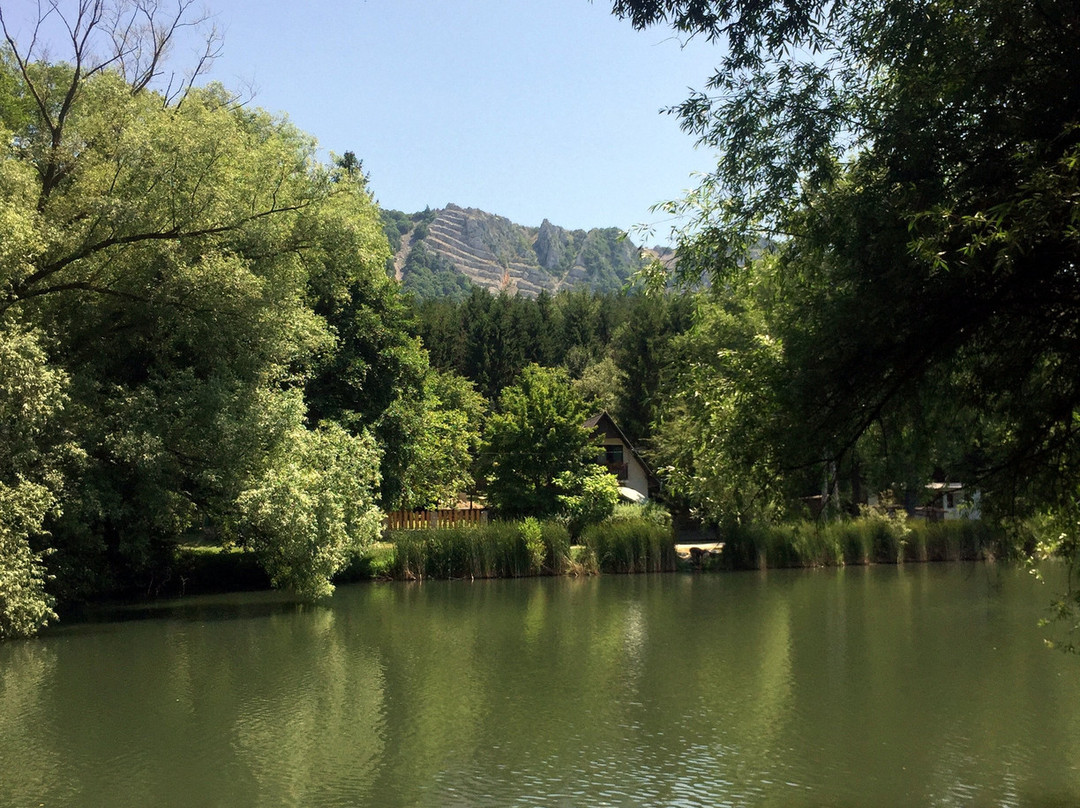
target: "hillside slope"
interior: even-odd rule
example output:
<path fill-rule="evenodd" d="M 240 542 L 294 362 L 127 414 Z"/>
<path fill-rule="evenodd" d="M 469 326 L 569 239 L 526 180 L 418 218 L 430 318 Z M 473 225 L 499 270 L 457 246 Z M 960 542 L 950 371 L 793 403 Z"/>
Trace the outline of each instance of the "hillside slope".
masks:
<path fill-rule="evenodd" d="M 471 208 L 462 208 L 452 204 L 443 209 L 407 214 L 396 211 L 383 211 L 384 224 L 394 252 L 393 271 L 404 287 L 422 298 L 463 296 L 471 285 L 533 297 L 543 290 L 553 293 L 574 286 L 585 286 L 598 291 L 618 291 L 645 262 L 640 250 L 616 228 L 597 228 L 590 230 L 568 230 L 545 221 L 537 228 L 518 225 L 506 218 Z"/>

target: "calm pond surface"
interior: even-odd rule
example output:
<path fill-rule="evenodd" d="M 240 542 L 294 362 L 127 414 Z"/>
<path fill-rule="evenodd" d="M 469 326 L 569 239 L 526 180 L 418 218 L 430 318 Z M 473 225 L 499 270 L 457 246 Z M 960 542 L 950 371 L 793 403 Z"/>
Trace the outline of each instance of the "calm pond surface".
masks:
<path fill-rule="evenodd" d="M 176 601 L 112 613 L 101 621 L 59 626 L 38 640 L 0 645 L 0 806 L 705 806 L 1080 806 L 1080 659 L 1044 649 L 1038 624 L 1056 588 L 1012 567 L 985 565 L 913 565 L 814 571 L 358 585 L 340 588 L 328 607 L 300 607 L 272 593 Z"/>

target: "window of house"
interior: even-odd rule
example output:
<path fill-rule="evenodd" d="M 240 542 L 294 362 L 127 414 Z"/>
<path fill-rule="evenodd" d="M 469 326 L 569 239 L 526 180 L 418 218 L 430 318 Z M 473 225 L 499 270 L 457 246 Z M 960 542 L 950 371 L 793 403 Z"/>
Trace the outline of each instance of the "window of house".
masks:
<path fill-rule="evenodd" d="M 610 465 L 617 464 L 622 464 L 624 461 L 624 447 L 620 444 L 618 445 L 609 445 L 605 446 L 605 462 Z"/>

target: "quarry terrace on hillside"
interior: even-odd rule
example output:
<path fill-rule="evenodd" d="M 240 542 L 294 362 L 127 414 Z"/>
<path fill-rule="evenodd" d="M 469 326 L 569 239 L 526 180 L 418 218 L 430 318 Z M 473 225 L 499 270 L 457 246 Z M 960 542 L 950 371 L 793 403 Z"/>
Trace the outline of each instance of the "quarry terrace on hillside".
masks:
<path fill-rule="evenodd" d="M 440 209 L 405 215 L 397 211 L 383 211 L 384 225 L 394 251 L 393 274 L 405 287 L 422 297 L 441 296 L 472 285 L 495 291 L 505 291 L 533 297 L 545 290 L 551 293 L 582 285 L 597 291 L 615 291 L 623 287 L 652 257 L 669 258 L 657 249 L 639 249 L 619 228 L 596 228 L 589 230 L 568 230 L 545 221 L 538 228 L 518 225 L 505 218 L 472 208 L 462 208 L 452 204 Z"/>

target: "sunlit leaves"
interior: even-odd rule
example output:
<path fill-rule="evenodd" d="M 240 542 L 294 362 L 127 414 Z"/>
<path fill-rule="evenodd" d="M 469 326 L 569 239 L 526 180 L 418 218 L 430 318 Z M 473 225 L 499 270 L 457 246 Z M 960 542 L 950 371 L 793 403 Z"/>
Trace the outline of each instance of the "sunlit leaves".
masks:
<path fill-rule="evenodd" d="M 562 369 L 546 368 L 533 364 L 524 369 L 517 383 L 504 389 L 500 397 L 499 411 L 490 417 L 485 435 L 484 456 L 490 470 L 487 493 L 491 504 L 505 514 L 529 514 L 541 517 L 556 514 L 560 509 L 559 495 L 564 492 L 556 485 L 556 478 L 566 471 L 578 476 L 586 464 L 594 463 L 598 452 L 594 437 L 583 425 L 590 413 L 572 386 L 568 374 Z"/>
<path fill-rule="evenodd" d="M 121 587 L 167 575 L 176 543 L 241 540 L 258 551 L 275 580 L 310 596 L 323 592 L 345 556 L 373 537 L 378 527 L 374 501 L 381 455 L 361 427 L 378 422 L 387 406 L 376 394 L 353 436 L 330 424 L 312 432 L 302 391 L 317 366 L 344 348 L 347 324 L 351 355 L 397 355 L 422 378 L 427 364 L 417 341 L 403 332 L 403 319 L 382 316 L 394 307 L 395 291 L 382 272 L 388 252 L 374 204 L 362 181 L 316 163 L 314 141 L 281 118 L 238 106 L 221 86 L 190 90 L 179 104 L 129 82 L 110 68 L 82 75 L 70 65 L 25 62 L 19 67 L 3 61 L 3 96 L 42 101 L 8 117 L 0 169 L 0 311 L 20 328 L 39 333 L 41 371 L 68 377 L 65 416 L 87 457 L 84 469 L 68 470 L 62 515 L 43 497 L 7 497 L 4 518 L 19 516 L 20 541 L 37 540 L 51 530 L 58 591 L 76 598 L 100 586 Z M 38 434 L 30 444 L 42 455 L 50 451 L 49 436 Z M 392 374 L 370 379 L 372 392 L 401 378 Z M 40 571 L 42 558 L 32 552 L 25 568 Z M 347 302 L 349 322 L 334 318 Z"/>
<path fill-rule="evenodd" d="M 265 470 L 253 480 L 253 486 L 241 493 L 237 502 L 246 524 L 242 532 L 242 541 L 256 552 L 275 586 L 286 587 L 309 599 L 327 596 L 333 591 L 332 577 L 375 538 L 381 525 L 381 513 L 374 504 L 378 483 L 378 452 L 370 436 L 352 436 L 336 425 L 327 423 L 317 430 L 294 428 L 272 454 Z"/>
<path fill-rule="evenodd" d="M 48 366 L 45 355 L 34 336 L 0 319 L 0 639 L 30 635 L 55 616 L 52 608 L 53 600 L 46 592 L 47 573 L 42 552 L 30 544 L 43 535 L 45 517 L 58 509 L 62 483 L 58 467 L 73 450 L 66 442 L 60 415 L 65 405 L 67 379 L 62 371 Z"/>

